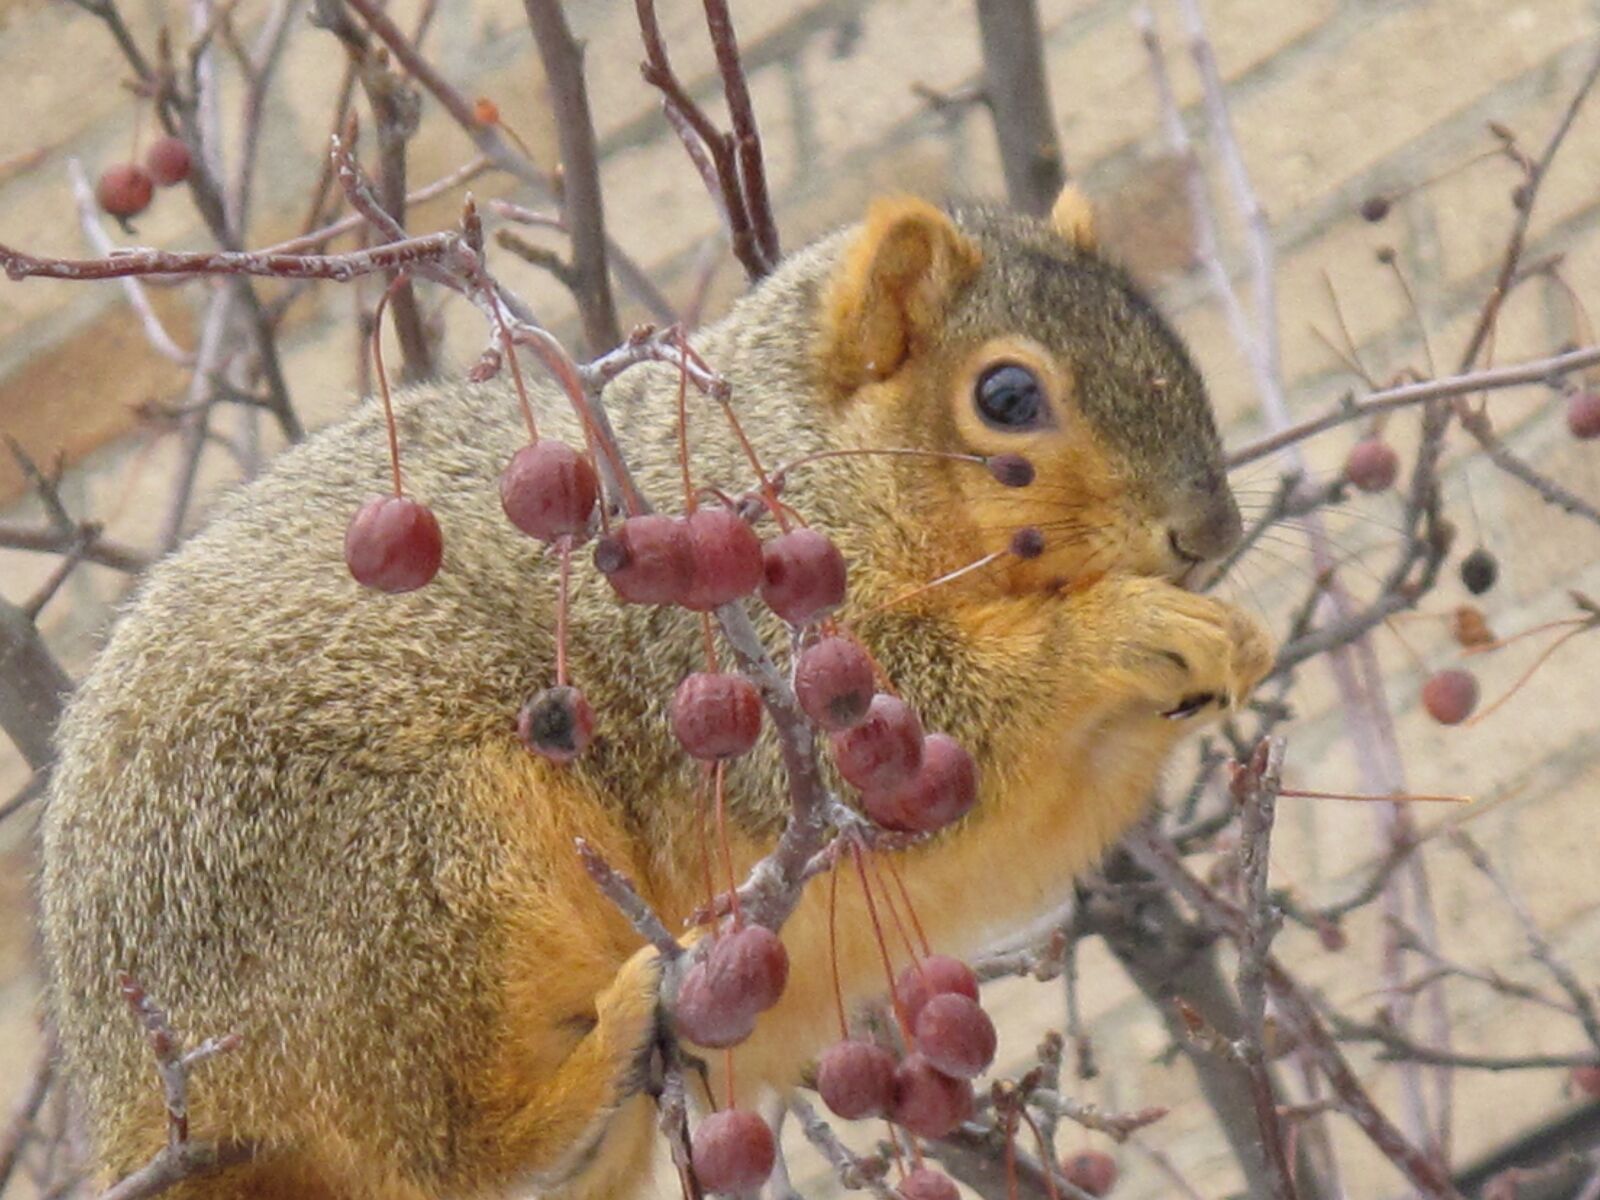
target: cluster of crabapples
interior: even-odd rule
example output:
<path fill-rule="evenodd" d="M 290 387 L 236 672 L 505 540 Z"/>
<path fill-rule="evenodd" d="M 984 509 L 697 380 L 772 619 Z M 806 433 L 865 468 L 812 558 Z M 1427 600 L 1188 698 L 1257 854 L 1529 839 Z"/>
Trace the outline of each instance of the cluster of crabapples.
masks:
<path fill-rule="evenodd" d="M 701 614 L 753 594 L 800 635 L 791 678 L 797 703 L 807 718 L 828 735 L 836 771 L 859 795 L 861 809 L 878 827 L 906 834 L 932 833 L 965 816 L 977 799 L 977 769 L 969 752 L 947 734 L 925 731 L 914 708 L 884 689 L 870 653 L 830 617 L 845 599 L 847 566 L 828 536 L 793 521 L 786 506 L 768 504 L 783 529 L 764 542 L 739 508 L 692 504 L 686 516 L 636 512 L 594 539 L 592 562 L 624 604 L 675 605 Z M 924 953 L 892 983 L 893 1009 L 908 1052 L 899 1058 L 877 1043 L 845 1037 L 820 1056 L 815 1084 L 826 1106 L 843 1118 L 886 1117 L 915 1136 L 938 1137 L 950 1132 L 974 1110 L 972 1080 L 989 1066 L 996 1048 L 995 1028 L 979 1003 L 976 975 L 954 958 Z M 744 1041 L 785 990 L 789 964 L 784 944 L 772 930 L 743 920 L 731 877 L 732 924 L 706 940 L 682 975 L 672 1010 L 677 1032 L 695 1045 L 722 1050 Z M 591 458 L 556 439 L 536 437 L 512 457 L 499 480 L 501 504 L 511 524 L 561 555 L 562 610 L 572 548 L 590 538 L 600 514 L 601 485 Z M 351 574 L 364 585 L 391 593 L 426 585 L 441 567 L 443 539 L 438 521 L 426 506 L 397 492 L 363 504 L 346 530 L 345 555 Z M 763 704 L 759 689 L 742 673 L 721 671 L 712 663 L 679 682 L 670 709 L 671 730 L 682 749 L 714 778 L 720 817 L 724 765 L 752 750 L 761 732 Z M 773 1134 L 758 1114 L 733 1105 L 731 1101 L 695 1127 L 691 1152 L 697 1178 L 709 1192 L 748 1192 L 769 1176 L 775 1157 Z M 559 649 L 556 683 L 527 701 L 517 719 L 518 736 L 530 750 L 558 763 L 577 758 L 595 735 L 595 714 L 580 689 L 568 683 Z M 957 1193 L 939 1172 L 919 1168 L 900 1183 L 907 1200 L 943 1200 Z M 1032 467 L 1016 455 L 980 460 L 1000 484 L 1019 488 L 1032 481 Z M 1039 553 L 1037 530 L 1014 539 L 1013 552 L 1026 557 Z"/>
<path fill-rule="evenodd" d="M 188 179 L 192 165 L 192 155 L 187 143 L 180 137 L 168 135 L 155 140 L 147 149 L 141 162 L 129 161 L 112 164 L 103 170 L 97 180 L 95 192 L 97 203 L 109 215 L 125 220 L 141 213 L 151 204 L 156 186 L 172 187 Z"/>

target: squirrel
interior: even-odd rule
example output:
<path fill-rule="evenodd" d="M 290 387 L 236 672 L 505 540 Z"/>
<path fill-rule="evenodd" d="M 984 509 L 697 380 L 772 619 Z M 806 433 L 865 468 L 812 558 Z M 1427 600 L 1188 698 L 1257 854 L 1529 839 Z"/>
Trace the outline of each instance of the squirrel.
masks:
<path fill-rule="evenodd" d="M 672 741 L 667 710 L 677 681 L 703 664 L 700 621 L 681 609 L 623 605 L 584 563 L 572 570 L 566 666 L 597 714 L 594 744 L 566 766 L 533 755 L 515 736 L 513 714 L 554 676 L 556 557 L 505 521 L 492 482 L 526 436 L 510 393 L 498 387 L 428 384 L 395 397 L 408 490 L 430 503 L 447 533 L 443 569 L 426 589 L 399 596 L 362 590 L 339 559 L 345 521 L 387 478 L 385 418 L 370 401 L 222 502 L 205 528 L 148 573 L 63 718 L 43 826 L 41 909 L 51 1011 L 69 1074 L 81 1087 L 101 1171 L 114 1179 L 144 1164 L 165 1142 L 167 1116 L 146 1045 L 117 992 L 116 972 L 131 972 L 188 1035 L 241 1034 L 196 1077 L 188 1115 L 193 1137 L 250 1143 L 249 1161 L 177 1185 L 174 1197 L 433 1198 L 529 1190 L 568 1197 L 629 1197 L 648 1178 L 655 1130 L 646 1074 L 661 1032 L 661 961 L 584 873 L 573 838 L 587 838 L 675 929 L 705 900 L 698 769 Z M 964 953 L 1064 902 L 1078 873 L 1143 813 L 1168 753 L 1187 730 L 1242 701 L 1270 668 L 1271 640 L 1254 617 L 1182 584 L 1237 543 L 1241 527 L 1203 382 L 1179 339 L 1142 291 L 1098 250 L 1088 203 L 1069 186 L 1046 219 L 899 197 L 875 200 L 862 221 L 788 257 L 695 344 L 728 381 L 747 436 L 768 465 L 862 446 L 1027 457 L 1037 477 L 1019 489 L 954 456 L 834 455 L 790 471 L 783 499 L 836 542 L 850 566 L 850 596 L 838 615 L 931 728 L 950 732 L 978 762 L 979 802 L 960 823 L 895 855 L 896 870 L 934 947 Z M 835 1029 L 826 880 L 813 880 L 781 934 L 795 968 L 783 997 L 734 1054 L 741 1092 L 793 1086 Z M 658 363 L 627 371 L 605 393 L 623 448 L 646 495 L 678 494 L 678 369 Z M 741 872 L 771 847 L 788 807 L 771 730 L 729 773 L 728 841 Z M 883 993 L 884 975 L 858 887 L 838 886 L 837 961 L 847 1003 Z M 721 414 L 696 410 L 688 426 L 689 457 L 702 481 L 732 487 L 751 474 Z M 999 550 L 1024 526 L 1044 535 L 1041 554 L 1005 557 L 930 590 L 918 586 Z M 577 442 L 579 426 L 553 391 L 538 394 L 541 427 Z"/>

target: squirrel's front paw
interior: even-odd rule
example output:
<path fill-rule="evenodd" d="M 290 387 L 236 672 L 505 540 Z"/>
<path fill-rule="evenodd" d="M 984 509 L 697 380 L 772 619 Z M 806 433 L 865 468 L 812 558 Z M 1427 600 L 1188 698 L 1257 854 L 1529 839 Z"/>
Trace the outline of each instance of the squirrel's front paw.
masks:
<path fill-rule="evenodd" d="M 1139 603 L 1138 635 L 1129 647 L 1139 660 L 1144 690 L 1162 715 L 1177 721 L 1211 710 L 1229 710 L 1242 703 L 1270 669 L 1273 658 L 1272 639 L 1262 624 L 1252 615 L 1220 601 L 1152 580 L 1153 585 Z"/>
<path fill-rule="evenodd" d="M 596 998 L 597 1031 L 614 1057 L 618 1074 L 619 1098 L 638 1093 L 648 1081 L 652 1055 L 659 1040 L 660 1006 L 663 963 L 655 948 L 647 946 L 638 951 L 620 968 L 612 981 Z"/>

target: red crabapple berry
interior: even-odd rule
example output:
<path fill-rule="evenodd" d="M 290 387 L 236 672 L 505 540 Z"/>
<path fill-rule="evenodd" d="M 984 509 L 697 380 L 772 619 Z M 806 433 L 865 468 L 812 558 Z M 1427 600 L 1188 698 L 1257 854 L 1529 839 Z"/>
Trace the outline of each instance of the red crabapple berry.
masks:
<path fill-rule="evenodd" d="M 909 780 L 892 789 L 863 793 L 862 808 L 872 820 L 886 828 L 903 832 L 933 832 L 954 822 L 969 812 L 977 800 L 977 769 L 971 755 L 954 739 L 943 733 L 933 733 L 924 738 L 921 765 Z"/>
<path fill-rule="evenodd" d="M 865 718 L 858 724 L 832 737 L 834 758 L 841 775 L 850 783 L 865 792 L 888 790 L 910 780 L 921 766 L 923 747 L 923 734 L 920 720 L 910 706 L 896 697 L 881 692 L 872 699 Z"/>
<path fill-rule="evenodd" d="M 903 1200 L 960 1200 L 959 1190 L 949 1176 L 930 1168 L 922 1167 L 909 1172 L 896 1189 L 896 1194 Z"/>
<path fill-rule="evenodd" d="M 967 964 L 951 956 L 934 954 L 925 956 L 920 963 L 909 966 L 902 971 L 895 984 L 895 996 L 908 1024 L 914 1029 L 923 1006 L 935 995 L 958 994 L 977 1002 L 979 994 L 978 982 L 975 974 Z"/>
<path fill-rule="evenodd" d="M 1572 1068 L 1570 1074 L 1571 1082 L 1576 1089 L 1591 1097 L 1600 1097 L 1600 1065 L 1580 1065 Z"/>
<path fill-rule="evenodd" d="M 704 1047 L 718 1049 L 730 1047 L 744 1041 L 753 1031 L 757 1014 L 747 1003 L 731 1005 L 714 1000 L 708 981 L 707 963 L 701 962 L 691 966 L 684 976 L 673 1005 L 672 1014 L 675 1027 L 679 1035 L 691 1042 Z"/>
<path fill-rule="evenodd" d="M 917 1048 L 935 1069 L 954 1078 L 971 1079 L 981 1074 L 993 1061 L 997 1045 L 997 1034 L 992 1021 L 975 1000 L 955 992 L 931 996 L 922 1007 L 915 1024 L 915 1043 Z"/>
<path fill-rule="evenodd" d="M 816 1079 L 817 1091 L 831 1112 L 843 1119 L 854 1120 L 887 1115 L 894 1104 L 896 1063 L 889 1051 L 872 1043 L 855 1040 L 846 1040 L 829 1047 L 819 1058 Z"/>
<path fill-rule="evenodd" d="M 754 1191 L 770 1176 L 776 1159 L 776 1144 L 770 1129 L 758 1114 L 748 1110 L 729 1108 L 708 1116 L 696 1127 L 691 1140 L 691 1159 L 695 1176 L 705 1190 L 718 1194 L 734 1194 Z"/>
<path fill-rule="evenodd" d="M 1363 492 L 1374 493 L 1382 492 L 1392 486 L 1398 476 L 1400 465 L 1398 453 L 1379 437 L 1373 436 L 1360 441 L 1351 450 L 1344 465 L 1344 478 Z"/>
<path fill-rule="evenodd" d="M 135 163 L 118 163 L 106 168 L 97 179 L 95 195 L 98 203 L 107 214 L 123 219 L 137 215 L 148 207 L 153 197 L 153 181 L 144 168 Z"/>
<path fill-rule="evenodd" d="M 1573 437 L 1584 440 L 1600 437 L 1600 391 L 1581 390 L 1572 394 L 1567 400 L 1566 420 L 1569 431 Z"/>
<path fill-rule="evenodd" d="M 671 708 L 672 727 L 678 741 L 692 757 L 709 761 L 737 757 L 751 749 L 760 733 L 762 706 L 758 689 L 745 676 L 729 673 L 698 672 L 686 676 L 676 689 Z"/>
<path fill-rule="evenodd" d="M 1116 1162 L 1110 1155 L 1098 1150 L 1086 1150 L 1065 1157 L 1061 1164 L 1062 1175 L 1072 1184 L 1090 1196 L 1097 1198 L 1107 1196 L 1117 1181 L 1119 1174 Z"/>
<path fill-rule="evenodd" d="M 344 546 L 345 561 L 352 576 L 364 586 L 389 593 L 402 593 L 418 589 L 434 579 L 442 562 L 442 534 L 437 519 L 423 503 L 405 497 L 386 495 L 367 500 L 356 513 L 347 528 Z"/>
<path fill-rule="evenodd" d="M 762 600 L 785 622 L 797 626 L 809 623 L 838 607 L 844 600 L 846 588 L 846 566 L 843 556 L 831 540 L 817 530 L 797 528 L 770 539 L 762 548 L 764 574 L 761 589 Z"/>
<path fill-rule="evenodd" d="M 647 514 L 627 518 L 614 532 L 597 540 L 594 552 L 594 564 L 605 575 L 620 598 L 626 602 L 655 605 L 681 603 L 687 595 L 694 578 L 694 562 L 688 527 L 683 520 L 659 514 Z"/>
<path fill-rule="evenodd" d="M 826 731 L 839 732 L 858 724 L 866 717 L 875 689 L 875 680 L 871 659 L 860 645 L 849 638 L 835 635 L 821 639 L 802 652 L 795 663 L 794 686 L 798 703 L 807 716 Z"/>
<path fill-rule="evenodd" d="M 528 535 L 550 543 L 565 535 L 581 541 L 586 535 L 599 493 L 598 477 L 589 461 L 567 444 L 547 437 L 519 449 L 500 476 L 501 505 L 514 526 Z"/>
<path fill-rule="evenodd" d="M 146 150 L 144 166 L 155 184 L 164 187 L 174 186 L 186 180 L 191 170 L 192 158 L 188 145 L 182 138 L 168 135 L 158 139 Z"/>
<path fill-rule="evenodd" d="M 1421 695 L 1423 706 L 1434 720 L 1445 725 L 1456 725 L 1467 719 L 1476 707 L 1479 693 L 1477 680 L 1470 672 L 1460 669 L 1446 669 L 1433 674 L 1424 684 Z"/>
<path fill-rule="evenodd" d="M 1018 454 L 1002 454 L 989 457 L 986 461 L 986 465 L 992 476 L 1004 486 L 1015 488 L 1025 487 L 1032 483 L 1035 476 L 1035 469 L 1029 460 Z"/>
<path fill-rule="evenodd" d="M 718 507 L 696 509 L 687 519 L 694 568 L 692 583 L 682 602 L 686 607 L 698 611 L 707 611 L 754 592 L 764 578 L 761 542 L 749 524 L 731 510 Z"/>
<path fill-rule="evenodd" d="M 546 689 L 532 697 L 520 710 L 517 721 L 517 732 L 520 739 L 529 749 L 554 762 L 567 763 L 579 756 L 593 739 L 595 720 L 593 709 L 579 689 L 565 684 Z"/>
<path fill-rule="evenodd" d="M 972 1114 L 974 1106 L 973 1089 L 968 1081 L 952 1078 L 939 1071 L 921 1054 L 913 1053 L 902 1061 L 896 1071 L 894 1105 L 890 1118 L 910 1133 L 920 1137 L 937 1138 L 947 1136 Z"/>
<path fill-rule="evenodd" d="M 749 925 L 717 938 L 705 959 L 707 996 L 713 1005 L 730 1012 L 747 1011 L 752 1015 L 768 1010 L 778 1002 L 787 984 L 789 964 L 786 950 L 779 936 L 763 926 Z"/>

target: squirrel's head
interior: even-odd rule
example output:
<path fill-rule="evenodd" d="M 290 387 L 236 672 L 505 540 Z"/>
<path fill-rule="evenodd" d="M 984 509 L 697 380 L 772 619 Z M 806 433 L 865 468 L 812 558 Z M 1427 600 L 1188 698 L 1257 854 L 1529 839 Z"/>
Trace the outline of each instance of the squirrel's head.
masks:
<path fill-rule="evenodd" d="M 1045 552 L 1008 573 L 1013 586 L 1068 586 L 1113 572 L 1181 577 L 1198 562 L 1219 558 L 1236 543 L 1241 528 L 1203 383 L 1177 336 L 1125 274 L 1096 252 L 1089 208 L 1076 189 L 1066 189 L 1047 222 L 985 209 L 964 209 L 948 214 L 920 200 L 901 198 L 877 201 L 853 236 L 827 288 L 820 347 L 832 402 L 860 444 L 913 447 L 971 455 L 1021 454 L 1035 467 L 1035 480 L 1024 488 L 1006 488 L 980 467 L 925 458 L 897 460 L 898 501 L 923 509 L 912 520 L 935 519 L 981 554 L 1004 548 L 1017 529 L 1034 525 L 1044 534 Z"/>

